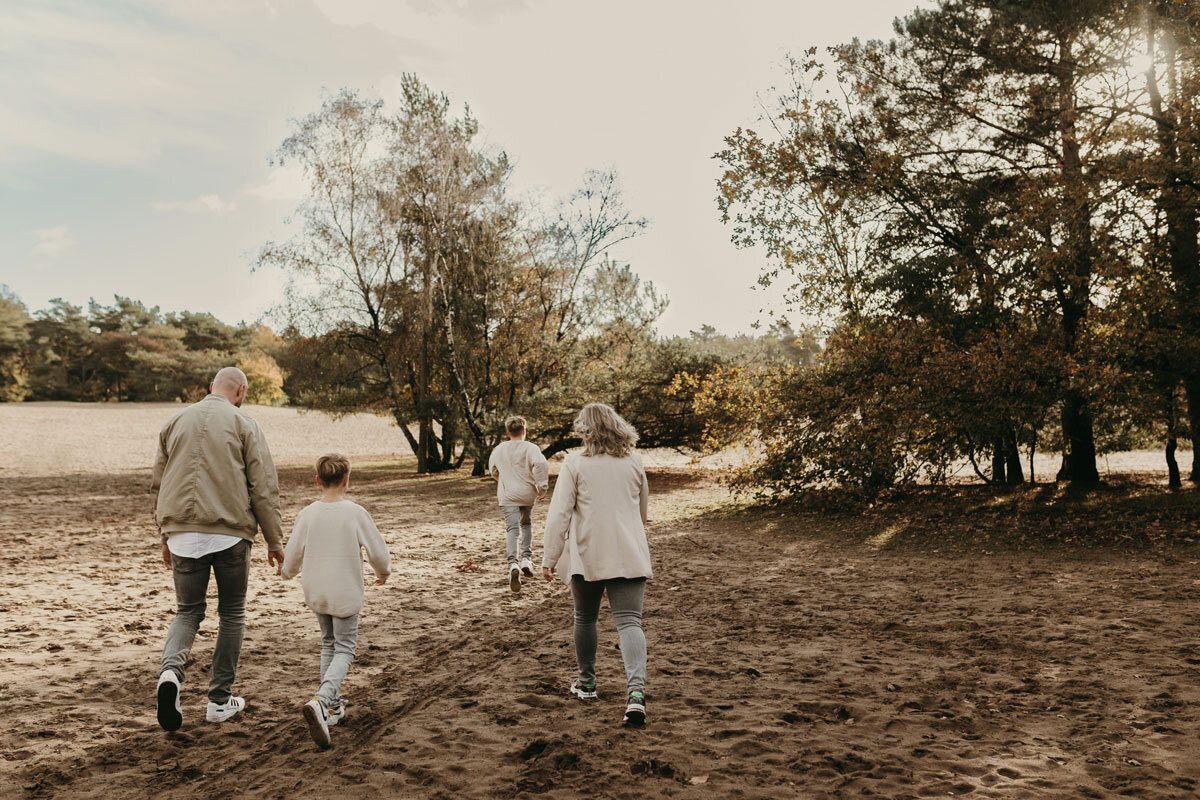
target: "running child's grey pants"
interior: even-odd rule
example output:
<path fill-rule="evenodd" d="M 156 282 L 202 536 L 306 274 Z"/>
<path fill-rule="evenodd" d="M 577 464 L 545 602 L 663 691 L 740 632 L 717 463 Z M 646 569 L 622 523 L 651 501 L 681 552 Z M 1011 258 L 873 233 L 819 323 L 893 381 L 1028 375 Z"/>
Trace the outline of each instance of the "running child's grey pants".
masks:
<path fill-rule="evenodd" d="M 328 710 L 341 704 L 340 687 L 346 676 L 355 656 L 357 639 L 358 615 L 342 618 L 316 613 L 322 634 L 321 671 L 321 681 L 317 694 Z"/>

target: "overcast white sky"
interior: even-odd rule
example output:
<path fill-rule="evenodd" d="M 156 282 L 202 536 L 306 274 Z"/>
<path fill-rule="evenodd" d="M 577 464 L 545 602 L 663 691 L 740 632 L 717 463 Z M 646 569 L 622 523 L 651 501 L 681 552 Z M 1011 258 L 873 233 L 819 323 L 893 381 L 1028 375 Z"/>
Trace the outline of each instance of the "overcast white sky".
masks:
<path fill-rule="evenodd" d="M 661 330 L 679 334 L 707 323 L 729 332 L 748 330 L 772 297 L 754 289 L 762 255 L 733 248 L 714 201 L 721 137 L 756 120 L 757 100 L 780 76 L 785 54 L 851 39 L 888 37 L 892 19 L 917 4 L 916 0 L 591 0 L 177 0 L 5 0 L 0 6 L 0 277 L 34 310 L 57 295 L 80 304 L 122 293 L 169 310 L 209 311 L 228 321 L 255 320 L 279 300 L 280 276 L 249 271 L 261 243 L 286 235 L 285 218 L 295 204 L 298 183 L 268 166 L 269 156 L 289 131 L 289 121 L 318 107 L 323 93 L 346 85 L 393 99 L 400 74 L 411 70 L 457 104 L 470 103 L 489 143 L 503 148 L 517 161 L 516 188 L 566 195 L 588 168 L 617 168 L 632 210 L 651 219 L 648 233 L 615 253 L 671 298 Z"/>

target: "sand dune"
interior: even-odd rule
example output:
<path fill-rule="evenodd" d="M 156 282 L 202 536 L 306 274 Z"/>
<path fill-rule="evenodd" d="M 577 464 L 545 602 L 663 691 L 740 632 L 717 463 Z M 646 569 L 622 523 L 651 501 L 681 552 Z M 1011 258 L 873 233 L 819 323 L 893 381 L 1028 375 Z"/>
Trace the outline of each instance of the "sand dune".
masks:
<path fill-rule="evenodd" d="M 328 753 L 314 749 L 298 710 L 316 683 L 318 637 L 297 582 L 282 582 L 269 573 L 257 546 L 238 689 L 250 702 L 243 717 L 220 727 L 203 723 L 204 693 L 216 619 L 205 620 L 184 690 L 185 724 L 175 735 L 156 728 L 152 696 L 159 650 L 174 608 L 170 575 L 159 562 L 144 471 L 10 480 L 0 502 L 3 580 L 0 584 L 0 698 L 10 712 L 0 732 L 0 795 L 124 800 L 147 797 L 687 798 L 998 797 L 1194 798 L 1200 778 L 1200 662 L 1197 551 L 1061 553 L 942 553 L 862 544 L 863 536 L 834 538 L 833 527 L 853 523 L 814 514 L 728 513 L 729 498 L 707 473 L 658 467 L 652 474 L 651 545 L 656 575 L 647 596 L 650 723 L 643 731 L 621 728 L 622 667 L 611 618 L 601 617 L 600 701 L 586 706 L 565 696 L 572 669 L 569 596 L 560 584 L 530 583 L 518 597 L 506 590 L 500 527 L 490 485 L 462 475 L 416 477 L 405 467 L 374 467 L 356 472 L 353 497 L 373 511 L 394 555 L 395 577 L 386 587 L 368 586 L 357 660 L 345 687 L 351 711 Z M 288 522 L 310 497 L 307 470 L 286 468 L 281 474 Z M 460 573 L 452 567 L 470 557 L 485 571 Z"/>

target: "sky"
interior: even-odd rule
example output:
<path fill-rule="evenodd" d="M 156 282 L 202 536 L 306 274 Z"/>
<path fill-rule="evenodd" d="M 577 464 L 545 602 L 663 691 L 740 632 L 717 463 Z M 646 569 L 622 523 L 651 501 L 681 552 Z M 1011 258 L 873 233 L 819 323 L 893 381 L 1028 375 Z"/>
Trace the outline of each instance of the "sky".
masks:
<path fill-rule="evenodd" d="M 914 0 L 369 0 L 5 0 L 0 6 L 0 279 L 34 311 L 56 296 L 77 304 L 127 295 L 167 310 L 208 311 L 229 322 L 261 320 L 282 297 L 282 275 L 252 268 L 261 245 L 290 236 L 288 217 L 306 187 L 298 175 L 269 161 L 296 119 L 316 110 L 324 96 L 346 86 L 393 102 L 403 73 L 410 72 L 475 113 L 487 145 L 503 149 L 517 162 L 512 188 L 550 198 L 568 195 L 588 169 L 617 169 L 631 211 L 650 220 L 647 232 L 613 252 L 671 300 L 659 330 L 680 335 L 707 323 L 725 332 L 748 331 L 770 311 L 785 312 L 779 291 L 754 288 L 765 261 L 761 251 L 735 249 L 716 207 L 717 151 L 737 126 L 753 126 L 773 84 L 782 82 L 786 54 L 860 38 L 887 38 L 893 18 L 909 11 Z"/>

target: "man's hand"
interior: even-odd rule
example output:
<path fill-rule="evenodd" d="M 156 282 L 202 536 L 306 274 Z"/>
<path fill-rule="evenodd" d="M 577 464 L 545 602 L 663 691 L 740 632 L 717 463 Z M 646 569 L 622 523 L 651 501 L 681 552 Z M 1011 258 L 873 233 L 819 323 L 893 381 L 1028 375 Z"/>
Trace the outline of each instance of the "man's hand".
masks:
<path fill-rule="evenodd" d="M 546 490 L 539 488 L 536 493 L 536 500 L 540 502 L 545 499 L 546 495 Z"/>
<path fill-rule="evenodd" d="M 162 544 L 162 560 L 166 569 L 172 569 L 173 567 L 170 550 L 165 540 Z"/>
<path fill-rule="evenodd" d="M 270 566 L 275 566 L 276 570 L 276 575 L 281 575 L 281 572 L 284 561 L 284 550 L 268 550 L 268 562 Z"/>
<path fill-rule="evenodd" d="M 545 567 L 545 565 L 542 569 L 543 576 L 546 581 L 549 582 L 553 580 L 553 575 L 555 571 L 555 567 Z"/>
<path fill-rule="evenodd" d="M 377 585 L 383 585 L 387 582 L 387 577 L 379 578 L 377 577 L 375 581 L 376 586 Z"/>

